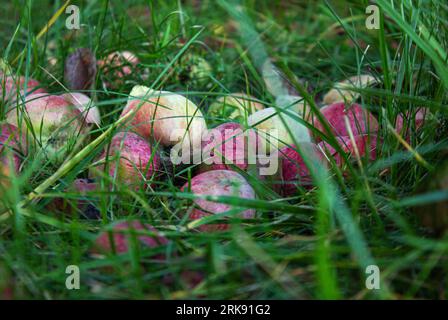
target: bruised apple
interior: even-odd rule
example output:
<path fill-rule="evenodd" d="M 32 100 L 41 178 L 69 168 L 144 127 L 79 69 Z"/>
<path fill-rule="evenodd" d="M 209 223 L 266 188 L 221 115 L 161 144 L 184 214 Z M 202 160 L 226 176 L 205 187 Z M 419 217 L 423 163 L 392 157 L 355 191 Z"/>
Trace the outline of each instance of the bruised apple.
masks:
<path fill-rule="evenodd" d="M 233 171 L 227 170 L 214 170 L 202 173 L 192 178 L 190 182 L 191 192 L 196 195 L 223 196 L 234 196 L 247 199 L 255 199 L 255 192 L 243 176 Z M 202 199 L 195 199 L 194 206 L 189 216 L 190 220 L 196 220 L 207 216 L 226 212 L 236 208 L 232 205 L 209 201 Z M 225 230 L 231 227 L 226 223 L 218 224 L 203 224 L 197 228 L 201 231 L 212 231 Z M 247 209 L 239 212 L 239 217 L 246 219 L 254 218 L 256 213 L 254 209 Z M 182 187 L 182 191 L 189 191 L 189 184 L 187 183 Z"/>
<path fill-rule="evenodd" d="M 143 186 L 145 187 L 151 183 L 147 181 L 152 179 L 154 174 L 159 170 L 160 164 L 159 156 L 153 150 L 150 144 L 144 139 L 138 135 L 132 132 L 118 132 L 112 139 L 109 145 L 105 145 L 105 149 L 99 158 L 100 168 L 102 170 L 108 169 L 107 175 L 112 178 L 116 176 L 116 182 L 127 186 L 133 189 L 139 189 Z M 95 178 L 97 173 L 96 168 L 90 170 L 90 177 Z"/>
<path fill-rule="evenodd" d="M 165 146 L 172 146 L 185 140 L 196 143 L 200 143 L 202 135 L 207 128 L 205 121 L 201 112 L 193 102 L 179 94 L 163 91 L 155 91 L 143 86 L 135 86 L 130 93 L 129 99 L 122 113 L 121 117 L 123 117 L 133 110 L 134 113 L 129 120 L 128 124 L 132 130 L 147 139 L 152 139 L 159 142 Z"/>
<path fill-rule="evenodd" d="M 139 63 L 139 59 L 130 51 L 116 51 L 111 53 L 105 58 L 98 61 L 98 65 L 102 70 L 105 75 L 113 80 L 105 82 L 108 87 L 117 87 L 123 83 L 123 79 L 132 74 L 135 69 Z"/>

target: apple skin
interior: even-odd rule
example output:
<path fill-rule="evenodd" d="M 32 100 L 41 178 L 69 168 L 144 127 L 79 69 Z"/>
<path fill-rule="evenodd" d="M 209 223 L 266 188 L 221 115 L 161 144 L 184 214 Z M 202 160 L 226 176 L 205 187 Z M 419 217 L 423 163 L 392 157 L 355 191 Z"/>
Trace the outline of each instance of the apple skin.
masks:
<path fill-rule="evenodd" d="M 5 123 L 0 123 L 0 189 L 8 185 L 8 179 L 11 175 L 10 169 L 12 167 L 16 175 L 19 171 L 21 162 L 20 151 L 20 147 L 23 146 L 23 140 L 19 135 L 18 129 L 13 125 Z M 12 164 L 11 165 L 10 160 L 12 160 Z"/>
<path fill-rule="evenodd" d="M 99 158 L 99 161 L 106 160 L 108 151 L 109 171 L 109 177 L 116 177 L 118 183 L 124 184 L 136 190 L 140 188 L 144 179 L 151 180 L 153 176 L 160 168 L 160 159 L 157 153 L 153 153 L 151 145 L 144 139 L 138 135 L 132 132 L 118 132 L 112 139 L 109 146 L 105 146 L 105 149 Z M 91 178 L 96 178 L 95 170 L 91 170 L 90 175 Z M 144 184 L 145 188 L 149 184 L 145 182 Z M 105 165 L 100 166 L 103 170 Z"/>
<path fill-rule="evenodd" d="M 411 122 L 415 121 L 414 131 L 417 132 L 421 129 L 424 124 L 426 119 L 430 116 L 430 112 L 428 108 L 420 107 L 414 112 L 409 110 L 405 113 L 398 114 L 396 119 L 395 126 L 396 131 L 400 134 L 403 135 L 408 142 L 410 141 L 410 130 Z M 406 125 L 406 131 L 404 131 L 405 123 Z"/>
<path fill-rule="evenodd" d="M 339 102 L 321 108 L 320 111 L 328 123 L 332 131 L 332 134 L 336 136 L 349 136 L 349 132 L 345 122 L 344 116 L 347 116 L 350 124 L 350 128 L 354 136 L 370 133 L 374 133 L 378 131 L 378 121 L 370 112 L 364 109 L 358 104 L 355 103 L 348 107 L 344 102 Z M 314 116 L 313 124 L 315 128 L 326 134 L 323 124 Z M 321 138 L 317 135 L 315 135 L 316 141 L 321 141 Z"/>
<path fill-rule="evenodd" d="M 231 160 L 233 164 L 243 170 L 247 170 L 249 165 L 249 154 L 256 158 L 257 148 L 260 144 L 258 136 L 254 129 L 246 133 L 241 125 L 235 122 L 229 122 L 220 125 L 215 128 L 210 130 L 202 143 L 202 148 L 203 152 L 210 153 L 212 157 L 217 156 L 222 162 L 209 164 L 204 163 L 200 165 L 199 172 L 204 172 L 212 170 L 233 170 L 232 165 L 226 163 L 226 152 L 233 158 L 227 158 L 227 160 Z M 219 136 L 221 141 L 217 141 L 213 138 Z M 235 134 L 230 135 L 234 130 Z"/>
<path fill-rule="evenodd" d="M 24 141 L 19 135 L 18 129 L 16 126 L 6 123 L 0 123 L 0 157 L 2 165 L 7 165 L 8 159 L 7 153 L 12 151 L 13 167 L 17 173 L 21 164 L 19 153 L 21 147 Z"/>
<path fill-rule="evenodd" d="M 311 107 L 305 102 L 304 98 L 301 97 L 297 95 L 292 95 L 289 94 L 285 95 L 281 95 L 277 96 L 275 102 L 278 107 L 293 110 L 303 119 L 307 121 L 309 121 L 311 117 Z"/>
<path fill-rule="evenodd" d="M 140 250 L 155 248 L 169 244 L 169 240 L 158 232 L 153 226 L 138 220 L 132 220 L 130 221 L 119 221 L 114 223 L 111 229 L 100 232 L 90 249 L 90 253 L 97 255 L 118 254 L 118 255 L 128 253 L 131 247 L 133 239 L 133 232 L 135 232 L 136 242 Z M 188 289 L 192 289 L 204 280 L 204 273 L 200 271 L 185 269 L 180 274 L 181 281 L 185 284 Z M 173 275 L 166 275 L 162 281 L 167 285 L 172 285 L 174 280 Z M 150 258 L 160 261 L 166 260 L 165 254 L 161 253 L 157 253 Z M 111 272 L 110 268 L 103 268 L 104 271 Z M 138 233 L 151 233 L 151 235 L 139 234 Z"/>
<path fill-rule="evenodd" d="M 378 83 L 377 79 L 370 75 L 367 74 L 363 75 L 359 75 L 351 77 L 335 84 L 333 88 L 323 97 L 323 102 L 326 104 L 330 104 L 338 102 L 346 102 L 350 103 L 356 101 L 359 97 L 361 93 L 350 90 L 352 87 L 359 88 L 365 88 Z"/>
<path fill-rule="evenodd" d="M 154 248 L 168 244 L 168 239 L 158 233 L 158 231 L 152 226 L 138 220 L 134 220 L 132 221 L 120 221 L 113 224 L 111 231 L 102 231 L 96 239 L 93 245 L 91 252 L 97 254 L 110 254 L 115 252 L 117 254 L 123 254 L 128 252 L 132 243 L 133 236 L 132 232 L 150 232 L 155 234 L 151 235 L 136 234 L 135 236 L 141 249 L 146 248 Z M 158 255 L 161 260 L 163 257 Z M 111 242 L 112 239 L 113 245 Z"/>
<path fill-rule="evenodd" d="M 233 171 L 227 170 L 214 170 L 199 174 L 191 179 L 191 193 L 198 195 L 223 196 L 239 196 L 240 198 L 255 199 L 255 192 L 243 176 Z M 190 220 L 196 220 L 209 215 L 222 213 L 232 209 L 231 205 L 209 201 L 201 199 L 197 199 L 193 201 L 198 208 L 193 208 L 189 216 Z M 206 224 L 198 227 L 198 231 L 209 232 L 229 229 L 229 224 L 225 223 L 219 224 Z M 252 209 L 247 209 L 238 214 L 242 219 L 250 219 L 255 217 L 256 212 Z M 188 191 L 188 182 L 180 189 L 183 191 Z"/>
<path fill-rule="evenodd" d="M 377 154 L 377 142 L 378 136 L 371 134 L 365 134 L 363 135 L 358 135 L 354 136 L 354 141 L 358 150 L 359 154 L 361 158 L 365 158 L 368 153 L 368 160 L 373 162 L 376 158 Z M 320 149 L 328 155 L 328 157 L 333 158 L 337 166 L 341 167 L 345 163 L 343 158 L 329 143 L 322 141 L 318 144 L 318 148 Z M 341 147 L 343 151 L 349 154 L 352 159 L 356 157 L 354 146 L 350 137 L 346 136 L 342 137 L 336 137 L 337 141 Z"/>
<path fill-rule="evenodd" d="M 172 146 L 186 139 L 200 144 L 203 134 L 207 129 L 205 121 L 201 112 L 193 102 L 181 95 L 165 91 L 155 91 L 143 86 L 135 86 L 132 90 L 128 101 L 122 113 L 121 118 L 136 108 L 137 110 L 128 123 L 132 130 L 147 139 L 151 139 L 159 142 L 164 146 Z"/>
<path fill-rule="evenodd" d="M 27 96 L 24 107 L 22 112 L 22 107 L 12 109 L 6 114 L 7 122 L 16 126 L 21 126 L 22 132 L 27 134 L 27 144 L 33 143 L 35 136 L 39 141 L 38 145 L 44 149 L 49 159 L 53 162 L 60 162 L 64 160 L 67 153 L 79 139 L 79 135 L 85 134 L 87 129 L 83 124 L 82 116 L 79 110 L 70 104 L 61 96 L 50 95 L 41 93 L 38 93 Z M 27 120 L 29 118 L 31 124 L 35 135 L 28 129 L 27 123 L 21 115 L 26 111 Z"/>
<path fill-rule="evenodd" d="M 292 146 L 283 148 L 279 151 L 282 185 L 278 188 L 282 195 L 287 196 L 293 196 L 297 191 L 297 184 L 307 189 L 312 187 L 312 180 L 309 168 L 307 167 L 303 158 L 299 152 L 297 152 L 298 147 Z M 326 162 L 325 157 L 320 149 L 314 143 L 303 143 L 299 145 L 300 152 L 305 153 L 310 157 L 310 161 L 314 164 L 319 163 L 325 166 Z"/>
<path fill-rule="evenodd" d="M 0 74 L 0 101 L 6 101 L 13 102 L 17 100 L 17 97 L 25 97 L 25 82 L 27 88 L 26 95 L 41 93 L 46 93 L 47 91 L 43 88 L 37 80 L 30 78 L 26 82 L 26 78 L 22 76 L 15 77 L 8 75 Z"/>
<path fill-rule="evenodd" d="M 70 92 L 60 95 L 65 101 L 79 110 L 83 116 L 87 124 L 94 124 L 99 127 L 101 123 L 101 117 L 98 108 L 88 96 L 82 93 L 76 92 Z"/>
<path fill-rule="evenodd" d="M 264 152 L 269 153 L 286 146 L 294 144 L 295 142 L 299 143 L 304 142 L 312 142 L 308 128 L 303 124 L 286 114 L 282 114 L 282 118 L 279 114 L 277 109 L 271 107 L 263 109 L 252 114 L 248 118 L 248 125 L 256 129 L 260 138 L 262 148 Z M 290 112 L 295 113 L 299 117 L 300 110 L 298 110 L 298 103 L 293 108 L 289 109 Z M 270 130 L 275 130 L 277 130 L 277 137 L 269 137 Z M 277 141 L 277 148 L 273 147 L 271 141 Z M 290 129 L 292 135 L 290 135 L 286 126 Z M 283 116 L 284 123 L 282 120 Z"/>

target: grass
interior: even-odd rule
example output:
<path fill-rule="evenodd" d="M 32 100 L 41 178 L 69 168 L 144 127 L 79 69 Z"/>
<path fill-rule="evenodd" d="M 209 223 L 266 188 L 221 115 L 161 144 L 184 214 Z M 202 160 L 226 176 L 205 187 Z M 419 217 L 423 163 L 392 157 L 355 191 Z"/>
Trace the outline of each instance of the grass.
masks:
<path fill-rule="evenodd" d="M 15 298 L 36 299 L 148 298 L 154 299 L 205 298 L 232 299 L 444 299 L 448 295 L 446 285 L 448 240 L 446 236 L 434 237 L 419 224 L 413 207 L 447 199 L 446 189 L 417 194 L 428 177 L 435 176 L 446 157 L 448 145 L 446 128 L 447 88 L 448 7 L 441 1 L 377 1 L 382 17 L 380 30 L 367 30 L 364 26 L 366 1 L 296 1 L 243 1 L 236 5 L 235 1 L 79 1 L 82 28 L 78 31 L 67 30 L 65 24 L 64 1 L 17 1 L 6 3 L 0 23 L 0 56 L 12 66 L 16 74 L 37 79 L 53 94 L 63 94 L 64 58 L 78 47 L 89 47 L 99 59 L 117 50 L 131 50 L 141 61 L 139 68 L 116 84 L 114 73 L 98 72 L 91 94 L 102 112 L 102 126 L 91 131 L 89 143 L 78 149 L 61 165 L 53 165 L 35 147 L 23 158 L 20 175 L 12 178 L 10 187 L 0 189 L 0 262 L 0 285 L 13 285 Z M 164 167 L 150 185 L 137 192 L 120 184 L 112 177 L 97 170 L 103 190 L 85 196 L 64 190 L 77 178 L 87 176 L 98 156 L 123 122 L 118 120 L 132 86 L 138 84 L 183 94 L 197 104 L 204 114 L 209 128 L 222 123 L 227 119 L 208 117 L 208 106 L 219 96 L 234 92 L 249 93 L 266 106 L 276 107 L 278 113 L 304 123 L 302 118 L 275 104 L 276 92 L 267 86 L 261 70 L 267 58 L 274 62 L 289 90 L 299 94 L 317 114 L 324 94 L 337 82 L 358 74 L 371 74 L 380 82 L 378 86 L 357 90 L 362 94 L 359 103 L 374 113 L 381 125 L 377 161 L 348 161 L 345 175 L 338 168 L 318 168 L 312 172 L 315 189 L 298 188 L 296 195 L 282 199 L 267 182 L 243 172 L 258 194 L 256 200 L 244 200 L 231 196 L 205 199 L 234 205 L 235 209 L 225 214 L 231 216 L 232 229 L 217 233 L 200 233 L 189 228 L 192 224 L 186 217 L 196 196 L 179 190 L 195 173 L 195 166 Z M 133 246 L 128 254 L 97 259 L 88 252 L 97 234 L 113 222 L 124 218 L 137 218 L 153 225 L 171 241 L 166 247 L 143 250 Z M 81 198 L 96 204 L 101 220 L 82 219 L 80 211 L 70 215 L 49 208 L 55 197 L 74 204 Z M 208 81 L 185 77 L 184 56 L 194 54 L 207 60 L 213 68 Z M 66 290 L 66 266 L 75 264 L 81 269 L 81 290 Z M 366 266 L 376 264 L 381 271 L 381 290 L 366 290 Z M 411 113 L 405 125 L 410 128 L 409 144 L 392 129 L 398 114 L 407 110 Z M 421 106 L 429 107 L 433 116 L 419 131 L 415 130 L 415 109 Z M 193 289 L 187 286 L 181 275 L 186 270 L 201 272 L 205 278 Z M 257 219 L 242 223 L 234 215 L 246 208 L 257 209 Z M 321 137 L 336 147 L 334 138 L 324 132 Z M 0 103 L 0 120 L 5 118 L 6 104 Z M 154 254 L 166 254 L 166 260 L 156 260 Z M 162 155 L 169 151 L 153 144 Z M 221 218 L 205 218 L 199 224 Z"/>

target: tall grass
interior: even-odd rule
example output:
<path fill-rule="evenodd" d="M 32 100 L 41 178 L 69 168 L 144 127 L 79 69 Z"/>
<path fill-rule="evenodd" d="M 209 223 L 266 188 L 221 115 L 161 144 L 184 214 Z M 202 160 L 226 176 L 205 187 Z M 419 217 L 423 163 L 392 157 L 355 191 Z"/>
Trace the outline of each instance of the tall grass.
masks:
<path fill-rule="evenodd" d="M 10 63 L 17 75 L 36 78 L 56 95 L 66 91 L 56 79 L 62 82 L 65 57 L 77 47 L 90 47 L 98 58 L 117 50 L 132 50 L 141 59 L 141 67 L 113 88 L 103 85 L 114 78 L 99 71 L 92 93 L 101 109 L 102 127 L 91 131 L 89 144 L 78 150 L 61 165 L 53 165 L 36 149 L 23 157 L 20 175 L 14 178 L 11 187 L 0 191 L 0 268 L 10 270 L 16 298 L 126 298 L 204 298 L 244 299 L 345 298 L 353 299 L 446 298 L 446 282 L 448 238 L 429 238 L 411 210 L 415 205 L 447 198 L 446 191 L 424 197 L 414 195 L 424 178 L 433 173 L 446 156 L 447 58 L 447 6 L 442 2 L 377 0 L 381 13 L 381 29 L 367 30 L 364 24 L 366 1 L 318 2 L 257 1 L 181 2 L 151 1 L 80 1 L 82 30 L 72 31 L 65 29 L 64 1 L 28 1 L 11 1 L 4 9 L 12 15 L 0 21 L 0 45 L 2 58 Z M 119 116 L 133 85 L 144 84 L 152 88 L 182 93 L 198 104 L 210 128 L 224 121 L 207 115 L 208 107 L 216 97 L 233 92 L 247 92 L 283 116 L 289 116 L 315 130 L 298 116 L 275 105 L 275 93 L 269 91 L 263 78 L 262 65 L 268 59 L 275 63 L 287 85 L 300 95 L 318 116 L 323 94 L 336 82 L 353 75 L 370 73 L 380 81 L 378 87 L 358 89 L 362 97 L 359 102 L 374 113 L 382 125 L 377 161 L 348 161 L 345 173 L 336 168 L 320 168 L 313 172 L 314 189 L 299 188 L 295 196 L 285 199 L 271 189 L 268 183 L 246 174 L 257 193 L 257 200 L 245 200 L 234 197 L 210 197 L 205 199 L 234 205 L 236 209 L 225 214 L 232 217 L 246 208 L 255 208 L 259 214 L 254 221 L 231 220 L 235 225 L 228 231 L 216 233 L 198 233 L 192 227 L 223 217 L 208 217 L 192 223 L 186 215 L 196 196 L 179 190 L 195 173 L 196 166 L 164 167 L 152 183 L 136 191 L 118 183 L 117 179 L 98 170 L 103 191 L 84 195 L 65 191 L 75 178 L 87 176 L 99 154 L 108 144 L 116 131 L 122 129 Z M 123 218 L 137 218 L 150 223 L 171 240 L 167 247 L 144 250 L 133 247 L 127 255 L 109 255 L 100 260 L 88 253 L 94 237 L 112 222 Z M 194 53 L 205 58 L 213 67 L 213 74 L 205 85 L 198 87 L 196 82 L 178 78 L 175 69 L 181 67 L 181 58 L 188 53 Z M 98 208 L 101 220 L 85 220 L 80 211 L 71 216 L 48 208 L 56 197 L 75 207 L 78 200 L 89 201 Z M 66 267 L 73 264 L 81 268 L 81 289 L 72 291 L 65 289 Z M 381 290 L 368 290 L 365 285 L 367 265 L 378 265 L 381 271 Z M 409 144 L 392 129 L 397 115 L 410 110 L 406 125 L 411 131 Z M 421 106 L 429 107 L 434 116 L 418 133 L 415 129 L 415 110 Z M 181 275 L 185 270 L 203 272 L 205 279 L 194 288 L 188 287 Z M 324 132 L 320 136 L 342 152 L 334 137 Z M 0 118 L 5 118 L 7 104 L 1 103 Z M 158 252 L 167 256 L 163 262 L 153 258 Z M 55 65 L 48 64 L 49 57 L 58 59 Z M 168 153 L 160 146 L 155 146 L 163 155 Z"/>

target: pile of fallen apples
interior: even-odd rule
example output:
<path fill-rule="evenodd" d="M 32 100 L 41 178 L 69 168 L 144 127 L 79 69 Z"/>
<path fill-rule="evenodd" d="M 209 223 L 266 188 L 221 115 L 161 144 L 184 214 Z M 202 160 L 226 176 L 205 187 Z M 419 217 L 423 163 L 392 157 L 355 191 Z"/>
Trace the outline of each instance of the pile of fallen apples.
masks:
<path fill-rule="evenodd" d="M 271 188 L 284 197 L 295 196 L 299 187 L 309 191 L 313 186 L 313 179 L 303 157 L 304 153 L 311 159 L 311 163 L 329 167 L 336 165 L 344 171 L 346 161 L 374 160 L 381 151 L 380 124 L 373 114 L 355 102 L 357 97 L 337 86 L 324 97 L 326 105 L 320 109 L 322 118 L 307 110 L 301 97 L 285 97 L 292 102 L 283 114 L 278 107 L 265 107 L 259 100 L 243 93 L 233 93 L 217 98 L 204 113 L 194 102 L 181 94 L 164 91 L 155 91 L 143 86 L 134 86 L 120 117 L 129 118 L 114 135 L 89 170 L 89 179 L 78 179 L 66 190 L 86 196 L 100 188 L 99 179 L 105 175 L 111 178 L 115 185 L 137 190 L 152 188 L 155 179 L 163 179 L 162 169 L 163 159 L 158 150 L 173 150 L 180 145 L 186 145 L 193 153 L 205 150 L 224 161 L 220 163 L 202 161 L 191 167 L 196 174 L 179 189 L 183 192 L 193 193 L 197 197 L 186 211 L 191 221 L 219 214 L 219 222 L 198 223 L 194 228 L 200 231 L 226 230 L 232 225 L 225 219 L 236 218 L 241 222 L 256 217 L 255 209 L 240 209 L 232 205 L 206 200 L 203 196 L 224 196 L 255 199 L 256 195 L 254 189 L 245 177 L 245 173 L 252 174 L 251 168 L 262 166 L 259 162 L 249 162 L 248 139 L 254 142 L 255 157 L 276 155 L 278 163 Z M 21 160 L 31 152 L 39 153 L 55 164 L 61 164 L 81 144 L 88 143 L 85 138 L 93 127 L 101 125 L 100 114 L 93 101 L 85 94 L 76 91 L 56 96 L 49 93 L 35 80 L 1 73 L 0 97 L 6 107 L 6 122 L 1 124 L 0 147 L 0 190 L 7 188 L 11 178 L 19 174 L 22 167 Z M 99 235 L 92 250 L 95 254 L 120 253 L 127 252 L 131 239 L 151 248 L 166 244 L 168 240 L 153 227 L 137 220 L 117 222 Z M 421 108 L 414 114 L 402 114 L 396 119 L 395 130 L 409 141 L 409 127 L 406 122 L 415 119 L 415 129 L 419 129 L 428 113 L 425 108 Z M 82 212 L 93 211 L 90 202 L 86 200 L 79 200 L 75 208 L 63 208 L 69 211 L 78 210 Z M 221 119 L 221 124 L 211 130 L 207 125 L 208 118 Z M 232 132 L 251 132 L 241 138 L 237 134 L 225 135 L 228 130 Z M 332 135 L 339 146 L 321 139 Z M 64 202 L 56 200 L 53 206 L 60 209 Z M 129 69 L 117 70 L 113 72 L 128 73 Z M 272 129 L 276 130 L 276 137 L 269 136 Z M 266 180 L 260 174 L 257 179 Z"/>

